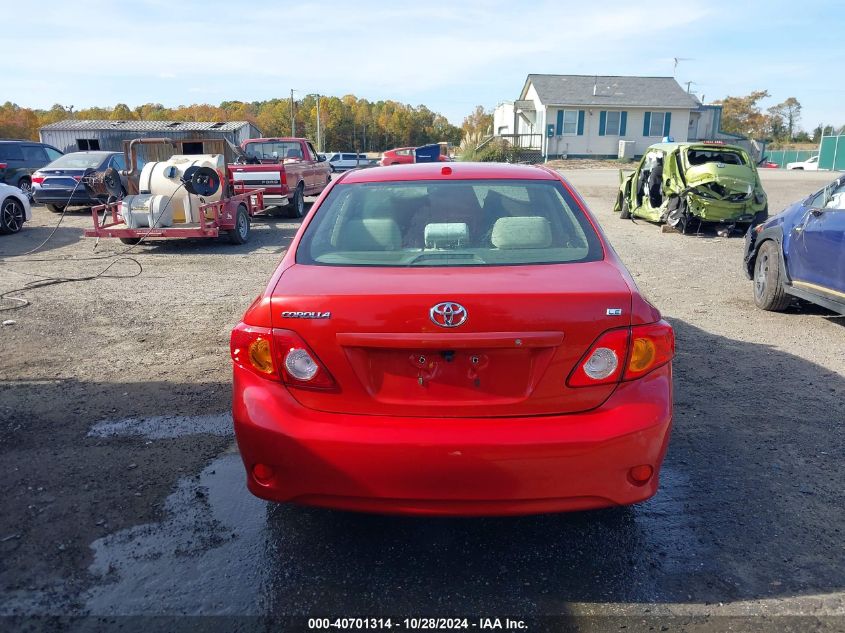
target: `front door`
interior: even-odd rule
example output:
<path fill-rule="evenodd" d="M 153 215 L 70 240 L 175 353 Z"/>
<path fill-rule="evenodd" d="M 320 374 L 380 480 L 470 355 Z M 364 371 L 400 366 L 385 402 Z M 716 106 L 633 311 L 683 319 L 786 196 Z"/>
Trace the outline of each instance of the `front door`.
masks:
<path fill-rule="evenodd" d="M 842 300 L 845 299 L 845 178 L 841 178 L 817 194 L 806 204 L 804 220 L 794 228 L 787 254 L 790 275 L 796 287 Z"/>

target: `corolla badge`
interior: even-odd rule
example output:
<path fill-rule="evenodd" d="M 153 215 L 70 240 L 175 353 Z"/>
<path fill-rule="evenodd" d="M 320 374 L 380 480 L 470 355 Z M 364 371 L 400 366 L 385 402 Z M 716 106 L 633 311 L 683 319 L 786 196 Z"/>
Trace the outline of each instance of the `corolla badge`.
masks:
<path fill-rule="evenodd" d="M 430 318 L 433 323 L 441 327 L 451 328 L 461 326 L 467 319 L 467 310 L 461 305 L 454 302 L 449 301 L 438 303 L 430 309 Z"/>

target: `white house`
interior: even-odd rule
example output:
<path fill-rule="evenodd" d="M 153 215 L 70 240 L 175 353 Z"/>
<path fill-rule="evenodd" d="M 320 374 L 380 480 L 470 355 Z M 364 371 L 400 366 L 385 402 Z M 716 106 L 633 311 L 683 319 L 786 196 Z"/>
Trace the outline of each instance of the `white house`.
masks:
<path fill-rule="evenodd" d="M 494 112 L 494 135 L 511 138 L 516 144 L 541 150 L 544 158 L 574 157 L 607 158 L 619 156 L 619 140 L 634 141 L 632 155 L 641 155 L 648 146 L 669 135 L 676 141 L 687 141 L 690 128 L 691 112 L 699 109 L 701 105 L 695 96 L 686 92 L 672 77 L 651 77 L 529 74 L 517 101 L 501 103 Z"/>

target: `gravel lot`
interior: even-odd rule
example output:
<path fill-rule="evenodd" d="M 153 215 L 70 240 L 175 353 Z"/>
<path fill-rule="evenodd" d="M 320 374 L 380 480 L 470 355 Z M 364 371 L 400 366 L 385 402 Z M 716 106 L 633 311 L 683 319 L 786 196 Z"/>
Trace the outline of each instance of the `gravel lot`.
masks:
<path fill-rule="evenodd" d="M 753 307 L 750 284 L 741 272 L 742 239 L 664 234 L 655 225 L 619 220 L 611 211 L 619 176 L 612 170 L 567 171 L 642 289 L 677 329 L 675 428 L 658 496 L 632 509 L 512 519 L 442 520 L 387 518 L 264 504 L 248 495 L 226 416 L 230 399 L 228 331 L 267 281 L 299 223 L 275 218 L 256 220 L 250 243 L 234 247 L 225 239 L 144 243 L 128 254 L 144 267 L 141 276 L 54 285 L 20 293 L 31 305 L 1 315 L 16 322 L 0 328 L 0 492 L 0 615 L 88 614 L 429 615 L 589 615 L 703 618 L 702 630 L 724 630 L 733 615 L 800 615 L 794 630 L 845 625 L 845 490 L 843 426 L 845 419 L 845 321 L 821 309 L 804 307 L 785 314 L 764 313 Z M 99 272 L 112 260 L 71 260 L 124 251 L 119 241 L 82 238 L 91 216 L 70 213 L 47 246 L 33 256 L 2 260 L 0 293 L 48 276 L 78 277 Z M 830 173 L 764 171 L 762 178 L 774 211 L 831 180 Z M 0 257 L 7 258 L 35 247 L 49 234 L 58 217 L 36 206 L 33 221 L 20 235 L 0 237 Z M 138 265 L 122 260 L 108 274 L 135 275 Z M 758 620 L 761 630 L 785 630 L 786 619 Z"/>

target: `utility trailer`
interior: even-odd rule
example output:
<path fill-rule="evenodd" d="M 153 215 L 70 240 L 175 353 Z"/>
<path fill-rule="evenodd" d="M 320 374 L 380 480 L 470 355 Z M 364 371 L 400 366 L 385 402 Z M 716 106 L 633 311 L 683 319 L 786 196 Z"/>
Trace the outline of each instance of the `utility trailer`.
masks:
<path fill-rule="evenodd" d="M 135 244 L 148 238 L 215 238 L 222 232 L 228 233 L 231 243 L 242 244 L 249 240 L 252 217 L 265 213 L 264 189 L 248 189 L 233 180 L 229 166 L 241 151 L 223 139 L 178 140 L 162 138 L 145 138 L 129 141 L 125 146 L 129 195 L 119 199 L 117 172 L 91 173 L 83 178 L 84 185 L 106 202 L 91 209 L 94 228 L 85 230 L 86 237 L 118 238 L 125 244 Z M 143 167 L 139 169 L 138 147 L 146 149 Z M 206 149 L 211 149 L 210 153 L 197 153 Z"/>

